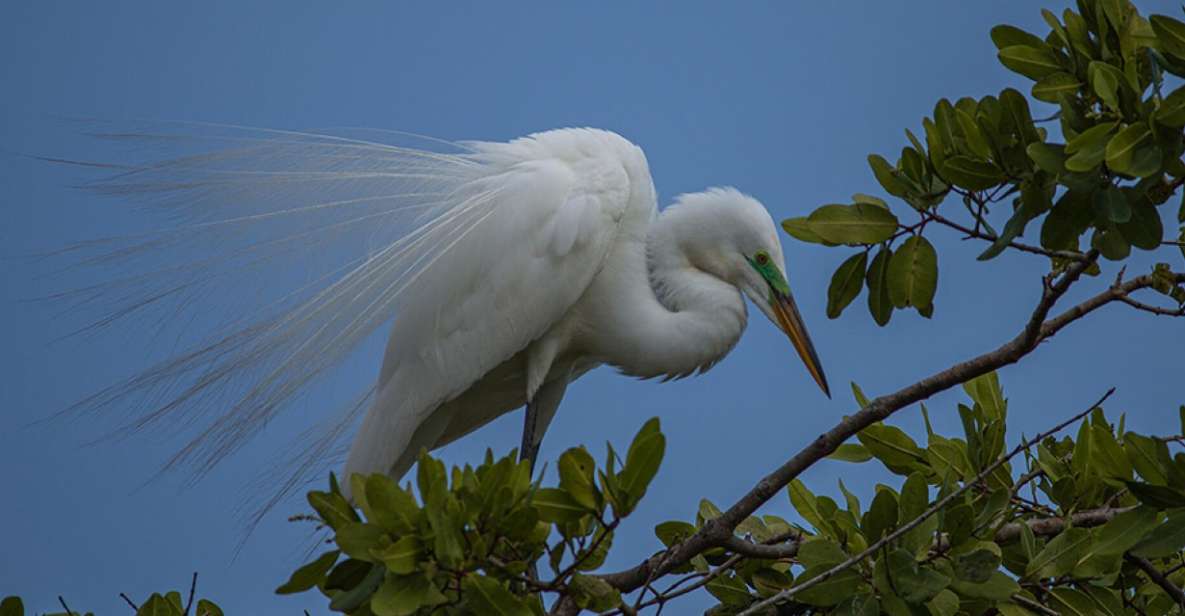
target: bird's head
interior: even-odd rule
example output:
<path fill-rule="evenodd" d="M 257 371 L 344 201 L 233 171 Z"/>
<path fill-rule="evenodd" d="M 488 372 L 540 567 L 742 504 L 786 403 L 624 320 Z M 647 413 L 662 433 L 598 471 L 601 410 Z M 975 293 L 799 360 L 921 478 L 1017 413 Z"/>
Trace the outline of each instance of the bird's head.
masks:
<path fill-rule="evenodd" d="M 822 366 L 791 292 L 786 274 L 783 253 L 776 225 L 766 209 L 759 201 L 732 188 L 713 188 L 703 192 L 679 196 L 676 206 L 688 214 L 687 223 L 681 231 L 685 251 L 695 266 L 735 285 L 780 329 L 787 335 L 813 378 L 829 398 L 830 392 Z"/>

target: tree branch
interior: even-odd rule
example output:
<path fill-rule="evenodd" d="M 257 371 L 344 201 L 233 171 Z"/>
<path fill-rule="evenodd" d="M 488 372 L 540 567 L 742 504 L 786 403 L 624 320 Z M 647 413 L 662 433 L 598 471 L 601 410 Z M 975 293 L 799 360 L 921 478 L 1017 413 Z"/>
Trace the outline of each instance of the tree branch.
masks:
<path fill-rule="evenodd" d="M 1067 526 L 1087 528 L 1100 526 L 1111 520 L 1117 515 L 1131 510 L 1136 507 L 1109 508 L 1109 507 L 1075 513 L 1068 517 L 1071 523 L 1067 524 L 1067 518 L 1057 517 L 1030 520 L 1026 522 L 1014 522 L 1001 526 L 995 534 L 994 541 L 999 544 L 1006 544 L 1011 543 L 1019 539 L 1022 525 L 1026 525 L 1036 536 L 1051 536 L 1061 533 Z"/>
<path fill-rule="evenodd" d="M 1053 317 L 1049 316 L 1056 303 L 1099 257 L 1098 251 L 1092 250 L 1083 255 L 1075 253 L 1045 255 L 1068 258 L 1073 261 L 1058 278 L 1051 274 L 1043 278 L 1042 293 L 1027 323 L 1013 339 L 991 351 L 954 365 L 890 394 L 878 397 L 854 414 L 846 417 L 759 481 L 720 516 L 706 523 L 694 535 L 628 569 L 600 575 L 601 579 L 623 592 L 629 592 L 687 562 L 696 555 L 714 547 L 741 548 L 734 534 L 736 526 L 768 501 L 802 472 L 836 450 L 838 446 L 864 428 L 885 419 L 903 408 L 979 376 L 1017 362 L 1068 325 L 1107 304 L 1125 299 L 1130 293 L 1155 285 L 1152 275 L 1143 275 L 1112 286 Z M 1066 524 L 1063 519 L 1037 520 L 1037 531 L 1055 533 Z M 1075 516 L 1097 515 L 1100 524 L 1122 510 L 1104 512 L 1081 512 Z M 1185 274 L 1175 273 L 1171 276 L 1176 283 L 1185 283 Z M 1019 533 L 1019 529 L 1006 524 L 1000 531 Z M 1084 517 L 1083 523 L 1088 524 L 1095 519 Z M 768 554 L 782 554 L 769 549 Z"/>
<path fill-rule="evenodd" d="M 757 612 L 763 608 L 791 598 L 797 594 L 829 579 L 878 552 L 883 547 L 899 538 L 916 527 L 970 489 L 984 480 L 1004 464 L 1017 455 L 1070 425 L 1080 420 L 1108 399 L 1115 392 L 1112 387 L 1096 402 L 1068 419 L 1063 421 L 1032 439 L 1023 441 L 1009 452 L 998 458 L 960 488 L 937 500 L 918 516 L 899 526 L 895 530 L 869 545 L 866 549 L 841 563 L 806 581 L 791 588 L 782 591 L 766 599 L 751 604 L 740 616 Z"/>
<path fill-rule="evenodd" d="M 1179 317 L 1185 316 L 1185 307 L 1174 309 L 1169 309 L 1148 304 L 1123 296 L 1118 300 L 1139 310 L 1162 316 Z"/>
<path fill-rule="evenodd" d="M 736 526 L 806 469 L 834 451 L 838 446 L 864 428 L 888 417 L 902 408 L 969 380 L 1015 362 L 1029 353 L 1044 339 L 1054 334 L 1063 327 L 1115 298 L 1114 287 L 1049 321 L 1044 322 L 1054 304 L 1099 256 L 1093 249 L 1085 260 L 1073 262 L 1055 282 L 1049 277 L 1043 278 L 1042 295 L 1027 324 L 1015 338 L 995 350 L 955 365 L 895 392 L 872 400 L 866 407 L 842 420 L 760 481 L 720 516 L 708 522 L 694 535 L 630 569 L 602 575 L 602 579 L 620 590 L 628 592 L 640 587 L 646 579 L 662 575 L 707 549 L 721 545 L 731 537 Z M 1124 284 L 1132 290 L 1151 285 L 1151 276 L 1143 276 Z"/>
<path fill-rule="evenodd" d="M 720 543 L 720 546 L 734 553 L 750 558 L 775 560 L 796 557 L 801 541 L 800 537 L 796 537 L 790 542 L 774 545 L 754 543 L 733 535 Z"/>
<path fill-rule="evenodd" d="M 1021 251 L 1053 258 L 1060 258 L 1075 261 L 1083 261 L 1087 259 L 1087 255 L 1076 251 L 1051 250 L 1014 241 L 1010 241 L 1007 246 Z M 931 211 L 926 213 L 927 217 L 937 223 L 961 232 L 972 238 L 980 239 L 994 243 L 998 238 L 994 235 L 970 228 Z"/>
<path fill-rule="evenodd" d="M 1185 592 L 1174 584 L 1147 559 L 1129 553 L 1125 553 L 1124 558 L 1141 570 L 1155 583 L 1163 589 L 1180 607 L 1185 608 Z"/>

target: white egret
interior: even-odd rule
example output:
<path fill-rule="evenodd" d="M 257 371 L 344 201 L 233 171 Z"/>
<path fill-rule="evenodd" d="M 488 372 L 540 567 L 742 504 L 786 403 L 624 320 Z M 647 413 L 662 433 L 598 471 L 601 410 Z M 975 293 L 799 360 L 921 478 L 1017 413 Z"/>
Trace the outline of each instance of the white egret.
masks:
<path fill-rule="evenodd" d="M 216 138 L 232 147 L 126 168 L 91 185 L 102 192 L 148 197 L 187 222 L 169 230 L 103 243 L 99 263 L 166 247 L 179 248 L 183 259 L 82 291 L 79 301 L 112 300 L 121 316 L 182 297 L 182 307 L 212 295 L 208 286 L 224 279 L 240 295 L 253 288 L 244 280 L 268 266 L 280 268 L 282 297 L 238 318 L 218 335 L 81 403 L 90 407 L 111 406 L 135 394 L 147 394 L 153 403 L 135 427 L 174 417 L 189 419 L 221 410 L 177 457 L 208 468 L 233 451 L 376 329 L 394 319 L 375 389 L 319 433 L 312 456 L 324 456 L 361 408 L 368 408 L 346 457 L 344 474 L 381 472 L 400 478 L 423 448 L 437 449 L 526 404 L 522 453 L 532 459 L 569 383 L 601 364 L 635 377 L 675 379 L 710 369 L 734 347 L 747 323 L 745 296 L 787 335 L 813 378 L 829 394 L 822 367 L 791 294 L 776 226 L 760 202 L 730 187 L 683 195 L 660 213 L 643 150 L 613 132 L 591 129 L 559 129 L 505 142 L 462 142 L 452 154 L 321 133 L 234 131 Z M 312 276 L 292 275 L 302 260 L 340 260 L 342 264 Z M 167 145 L 170 136 L 113 134 Z"/>

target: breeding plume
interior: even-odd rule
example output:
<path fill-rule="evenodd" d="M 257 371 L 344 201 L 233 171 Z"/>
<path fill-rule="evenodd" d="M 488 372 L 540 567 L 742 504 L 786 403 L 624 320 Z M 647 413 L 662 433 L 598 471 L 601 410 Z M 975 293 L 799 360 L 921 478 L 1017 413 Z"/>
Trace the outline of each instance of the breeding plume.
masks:
<path fill-rule="evenodd" d="M 819 387 L 828 392 L 824 373 L 791 294 L 776 226 L 760 202 L 729 187 L 682 195 L 660 213 L 646 158 L 639 148 L 613 132 L 590 129 L 557 129 L 503 143 L 468 142 L 412 148 L 334 134 L 216 129 L 217 135 L 198 138 L 200 152 L 121 169 L 89 186 L 104 193 L 147 199 L 179 222 L 169 229 L 82 245 L 91 263 L 119 266 L 123 276 L 70 295 L 79 302 L 108 302 L 114 318 L 133 316 L 155 307 L 198 309 L 192 325 L 217 332 L 144 372 L 81 403 L 86 407 L 114 406 L 138 395 L 150 405 L 132 427 L 197 420 L 204 428 L 175 458 L 208 468 L 232 452 L 343 361 L 375 331 L 392 325 L 375 386 L 315 431 L 305 462 L 332 455 L 334 443 L 356 425 L 343 472 L 404 475 L 422 449 L 442 446 L 525 404 L 523 453 L 531 459 L 570 382 L 601 364 L 635 377 L 673 379 L 709 369 L 732 349 L 747 323 L 745 296 L 786 334 Z M 204 307 L 227 296 L 245 305 L 221 321 L 203 312 Z M 119 133 L 108 137 L 174 148 L 173 135 Z M 129 260 L 145 268 L 126 273 Z"/>

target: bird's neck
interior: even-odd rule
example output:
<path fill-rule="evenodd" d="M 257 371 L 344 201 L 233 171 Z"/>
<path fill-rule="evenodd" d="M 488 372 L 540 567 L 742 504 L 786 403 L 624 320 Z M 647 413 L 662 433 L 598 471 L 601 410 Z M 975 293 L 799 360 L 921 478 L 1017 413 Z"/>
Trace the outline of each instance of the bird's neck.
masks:
<path fill-rule="evenodd" d="M 696 266 L 681 240 L 678 225 L 673 222 L 667 210 L 654 222 L 644 244 L 629 262 L 632 305 L 620 308 L 625 312 L 616 322 L 623 326 L 619 348 L 629 348 L 629 355 L 612 362 L 624 372 L 635 376 L 677 378 L 706 370 L 725 356 L 738 341 L 747 321 L 745 304 L 737 287 Z"/>

